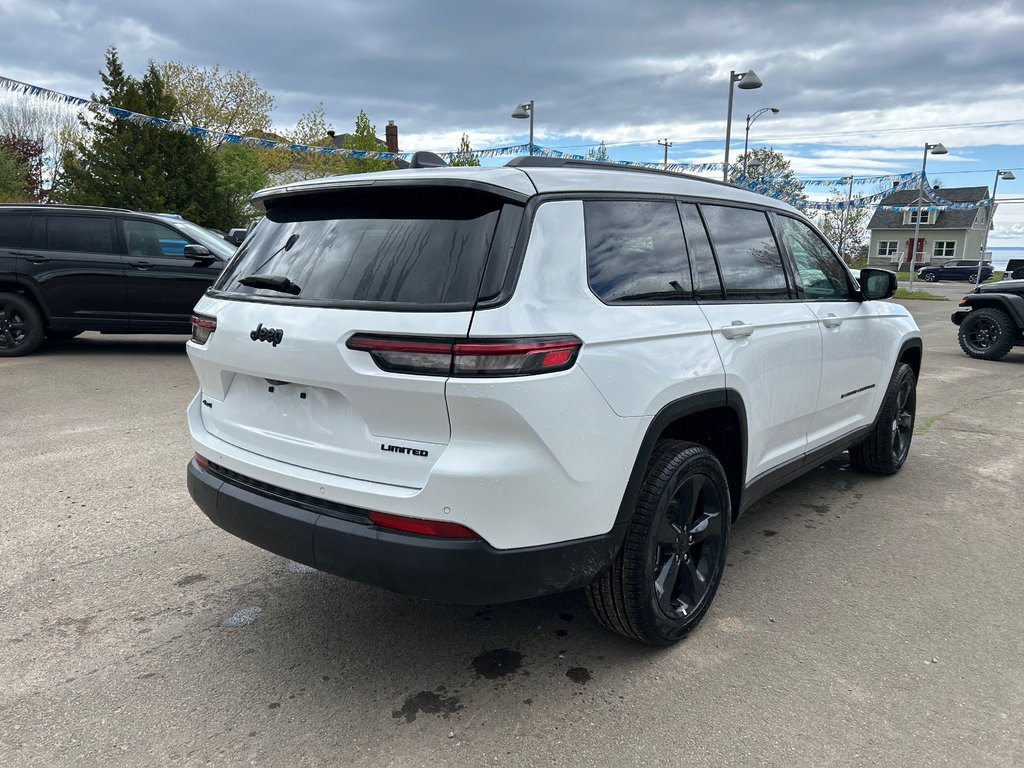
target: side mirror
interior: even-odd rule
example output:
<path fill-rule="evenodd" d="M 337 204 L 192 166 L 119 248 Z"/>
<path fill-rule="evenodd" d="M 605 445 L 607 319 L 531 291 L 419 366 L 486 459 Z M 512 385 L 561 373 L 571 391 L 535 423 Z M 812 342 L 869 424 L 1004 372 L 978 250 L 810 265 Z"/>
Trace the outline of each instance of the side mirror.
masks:
<path fill-rule="evenodd" d="M 867 300 L 879 300 L 889 298 L 896 292 L 897 286 L 896 274 L 892 271 L 873 268 L 865 268 L 860 271 L 859 279 L 861 296 Z"/>
<path fill-rule="evenodd" d="M 240 245 L 244 240 L 248 232 L 247 228 L 231 228 L 224 237 L 224 240 L 236 246 Z"/>
<path fill-rule="evenodd" d="M 210 260 L 215 258 L 211 251 L 206 246 L 199 244 L 186 244 L 184 247 L 183 252 L 186 257 L 199 261 L 206 260 Z"/>

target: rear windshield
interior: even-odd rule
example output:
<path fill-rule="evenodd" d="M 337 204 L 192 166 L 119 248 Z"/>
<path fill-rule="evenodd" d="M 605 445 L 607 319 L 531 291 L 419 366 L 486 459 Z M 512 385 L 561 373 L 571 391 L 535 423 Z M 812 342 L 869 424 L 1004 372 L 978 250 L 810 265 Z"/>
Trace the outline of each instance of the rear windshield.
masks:
<path fill-rule="evenodd" d="M 291 302 L 398 309 L 469 309 L 475 304 L 502 209 L 511 208 L 521 217 L 521 209 L 494 195 L 456 187 L 381 187 L 344 190 L 268 200 L 266 217 L 228 265 L 214 287 L 215 291 Z M 241 285 L 239 281 L 252 274 L 287 279 L 300 291 L 295 295 L 266 288 Z"/>

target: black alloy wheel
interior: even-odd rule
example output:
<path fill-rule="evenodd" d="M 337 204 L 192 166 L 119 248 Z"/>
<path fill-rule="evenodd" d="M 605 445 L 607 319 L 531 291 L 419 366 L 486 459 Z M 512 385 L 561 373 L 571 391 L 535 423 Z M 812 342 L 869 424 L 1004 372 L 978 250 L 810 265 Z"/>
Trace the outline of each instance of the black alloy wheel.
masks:
<path fill-rule="evenodd" d="M 935 282 L 939 279 L 935 272 L 927 272 L 923 275 L 923 279 L 927 282 Z"/>
<path fill-rule="evenodd" d="M 724 573 L 731 519 L 731 504 L 727 477 L 715 455 L 706 446 L 675 440 L 660 441 L 651 460 L 622 549 L 608 571 L 587 588 L 588 602 L 596 617 L 612 630 L 647 643 L 665 646 L 682 638 L 694 628 L 707 612 Z"/>
<path fill-rule="evenodd" d="M 911 367 L 905 363 L 899 363 L 887 387 L 878 418 L 870 435 L 861 443 L 850 448 L 849 453 L 851 463 L 855 468 L 876 474 L 891 475 L 897 473 L 908 458 L 913 434 L 916 411 L 916 377 Z"/>
<path fill-rule="evenodd" d="M 18 294 L 0 293 L 0 357 L 14 357 L 28 354 L 38 347 L 43 337 L 42 323 L 40 314 L 32 304 Z"/>
<path fill-rule="evenodd" d="M 1015 338 L 1019 333 L 1012 318 L 1003 310 L 990 307 L 974 309 L 963 318 L 958 331 L 958 341 L 964 352 L 972 358 L 988 360 L 997 360 L 1005 356 L 1014 346 Z"/>

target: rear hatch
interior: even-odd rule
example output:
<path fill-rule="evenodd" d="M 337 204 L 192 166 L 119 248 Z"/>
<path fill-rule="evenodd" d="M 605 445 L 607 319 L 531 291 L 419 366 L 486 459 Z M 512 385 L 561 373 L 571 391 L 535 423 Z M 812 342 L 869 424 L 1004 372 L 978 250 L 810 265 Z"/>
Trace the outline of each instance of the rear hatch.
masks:
<path fill-rule="evenodd" d="M 350 348 L 351 337 L 393 337 L 443 343 L 466 338 L 478 299 L 500 293 L 522 217 L 522 207 L 492 192 L 448 186 L 375 185 L 267 199 L 267 216 L 196 310 L 216 319 L 216 329 L 205 344 L 190 343 L 189 352 L 201 383 L 203 424 L 210 434 L 240 449 L 298 466 L 356 479 L 419 489 L 451 437 L 445 395 L 446 369 L 429 375 L 384 371 L 367 351 Z"/>

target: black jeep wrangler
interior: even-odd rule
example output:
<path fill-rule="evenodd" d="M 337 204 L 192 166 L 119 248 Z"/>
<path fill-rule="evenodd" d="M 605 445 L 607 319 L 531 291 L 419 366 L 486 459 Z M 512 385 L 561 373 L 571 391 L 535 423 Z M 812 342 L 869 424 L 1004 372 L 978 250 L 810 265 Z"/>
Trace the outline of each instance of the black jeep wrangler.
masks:
<path fill-rule="evenodd" d="M 960 306 L 951 317 L 952 322 L 960 327 L 958 335 L 960 345 L 966 354 L 974 358 L 990 360 L 997 360 L 1005 356 L 1015 345 L 1024 346 L 1024 280 L 1010 280 L 980 286 L 960 301 Z"/>

